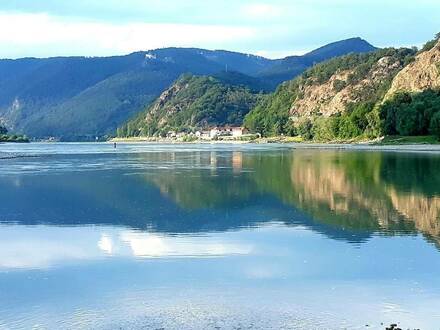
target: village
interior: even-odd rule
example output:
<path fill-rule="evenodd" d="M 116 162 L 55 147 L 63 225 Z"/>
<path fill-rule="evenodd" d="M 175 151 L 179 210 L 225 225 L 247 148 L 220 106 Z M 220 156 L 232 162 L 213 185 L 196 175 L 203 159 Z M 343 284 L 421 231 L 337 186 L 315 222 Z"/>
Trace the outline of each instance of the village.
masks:
<path fill-rule="evenodd" d="M 183 132 L 169 131 L 166 136 L 167 139 L 184 140 L 190 139 L 191 140 L 232 140 L 251 139 L 259 137 L 259 135 L 250 133 L 247 129 L 243 127 L 238 127 L 226 126 L 224 127 L 214 127 L 209 129 L 203 130 L 198 130 L 194 132 Z"/>

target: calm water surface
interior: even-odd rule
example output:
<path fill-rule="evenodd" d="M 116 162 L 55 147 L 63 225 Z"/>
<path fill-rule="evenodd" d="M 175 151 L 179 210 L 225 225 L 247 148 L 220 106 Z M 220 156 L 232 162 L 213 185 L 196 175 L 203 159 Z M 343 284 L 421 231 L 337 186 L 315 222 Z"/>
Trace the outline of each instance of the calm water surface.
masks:
<path fill-rule="evenodd" d="M 0 144 L 0 303 L 0 329 L 373 329 L 382 329 L 395 321 L 403 328 L 440 329 L 440 153 L 413 153 L 374 151 L 310 150 L 278 145 L 119 145 L 115 151 L 111 144 Z"/>

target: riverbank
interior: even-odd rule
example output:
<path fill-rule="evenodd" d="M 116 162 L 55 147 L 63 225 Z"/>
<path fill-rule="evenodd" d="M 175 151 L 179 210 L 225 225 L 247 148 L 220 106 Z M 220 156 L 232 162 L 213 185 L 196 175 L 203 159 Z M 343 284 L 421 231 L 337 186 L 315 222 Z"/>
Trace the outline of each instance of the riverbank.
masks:
<path fill-rule="evenodd" d="M 282 144 L 295 149 L 328 149 L 349 150 L 382 151 L 405 152 L 440 152 L 440 143 L 434 136 L 412 137 L 391 136 L 373 140 L 334 141 L 330 142 L 318 142 L 302 141 L 300 138 L 279 136 L 281 137 L 259 138 L 251 141 L 233 140 L 198 140 L 189 142 L 179 141 L 175 139 L 155 138 L 123 138 L 113 139 L 108 142 L 115 143 L 143 143 L 178 144 Z"/>
<path fill-rule="evenodd" d="M 338 145 L 342 146 L 346 145 L 373 146 L 394 146 L 417 145 L 440 145 L 440 140 L 434 136 L 388 136 L 370 140 L 363 139 L 343 140 L 338 140 L 326 142 L 304 141 L 301 137 L 279 136 L 274 137 L 260 138 L 249 139 L 245 138 L 222 138 L 209 140 L 207 139 L 200 139 L 188 140 L 172 138 L 148 137 L 113 138 L 108 142 L 125 143 L 179 143 L 205 143 L 209 144 L 218 143 L 231 143 L 235 144 L 240 143 L 254 143 L 258 144 L 271 143 L 290 143 L 301 144 L 308 147 L 312 146 Z"/>

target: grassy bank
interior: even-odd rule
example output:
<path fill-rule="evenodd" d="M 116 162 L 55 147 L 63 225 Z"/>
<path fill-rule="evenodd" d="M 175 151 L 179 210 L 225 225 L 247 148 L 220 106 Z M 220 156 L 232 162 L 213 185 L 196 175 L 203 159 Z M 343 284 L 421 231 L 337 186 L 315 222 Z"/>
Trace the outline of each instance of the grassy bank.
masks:
<path fill-rule="evenodd" d="M 404 145 L 411 144 L 440 144 L 440 141 L 438 137 L 434 136 L 386 136 L 379 142 L 376 144 L 383 145 L 401 145 L 406 144 Z"/>

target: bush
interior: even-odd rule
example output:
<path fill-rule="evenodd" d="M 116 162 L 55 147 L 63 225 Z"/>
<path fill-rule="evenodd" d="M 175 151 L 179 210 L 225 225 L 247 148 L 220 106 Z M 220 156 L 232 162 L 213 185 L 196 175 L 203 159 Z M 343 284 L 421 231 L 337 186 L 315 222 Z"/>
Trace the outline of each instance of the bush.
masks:
<path fill-rule="evenodd" d="M 437 33 L 433 40 L 431 40 L 426 43 L 425 44 L 420 51 L 421 52 L 428 51 L 432 49 L 437 43 L 440 39 L 440 33 Z"/>
<path fill-rule="evenodd" d="M 386 135 L 427 135 L 431 130 L 431 124 L 433 116 L 440 111 L 440 91 L 431 90 L 427 90 L 416 94 L 404 93 L 400 93 L 390 100 L 381 105 L 379 109 L 380 117 L 383 122 L 383 130 Z"/>
<path fill-rule="evenodd" d="M 419 114 L 414 107 L 403 107 L 397 112 L 396 121 L 396 129 L 399 135 L 419 135 L 419 120 L 420 122 Z"/>
<path fill-rule="evenodd" d="M 440 140 L 440 111 L 438 112 L 436 112 L 432 117 L 430 123 L 430 133 L 437 136 Z"/>
<path fill-rule="evenodd" d="M 313 125 L 312 121 L 308 118 L 300 118 L 296 124 L 295 122 L 295 134 L 300 136 L 305 140 L 311 140 L 313 137 Z"/>
<path fill-rule="evenodd" d="M 366 114 L 367 126 L 364 133 L 369 138 L 375 138 L 379 137 L 383 135 L 383 127 L 379 112 L 378 107 L 375 107 L 372 111 Z"/>
<path fill-rule="evenodd" d="M 313 131 L 312 129 L 314 139 L 318 141 L 330 141 L 334 140 L 338 137 L 339 133 L 339 123 L 340 117 L 331 117 L 327 118 L 321 117 L 315 120 L 313 126 Z"/>
<path fill-rule="evenodd" d="M 349 139 L 353 138 L 362 134 L 362 131 L 358 128 L 350 116 L 344 116 L 339 120 L 338 137 L 342 139 Z"/>

